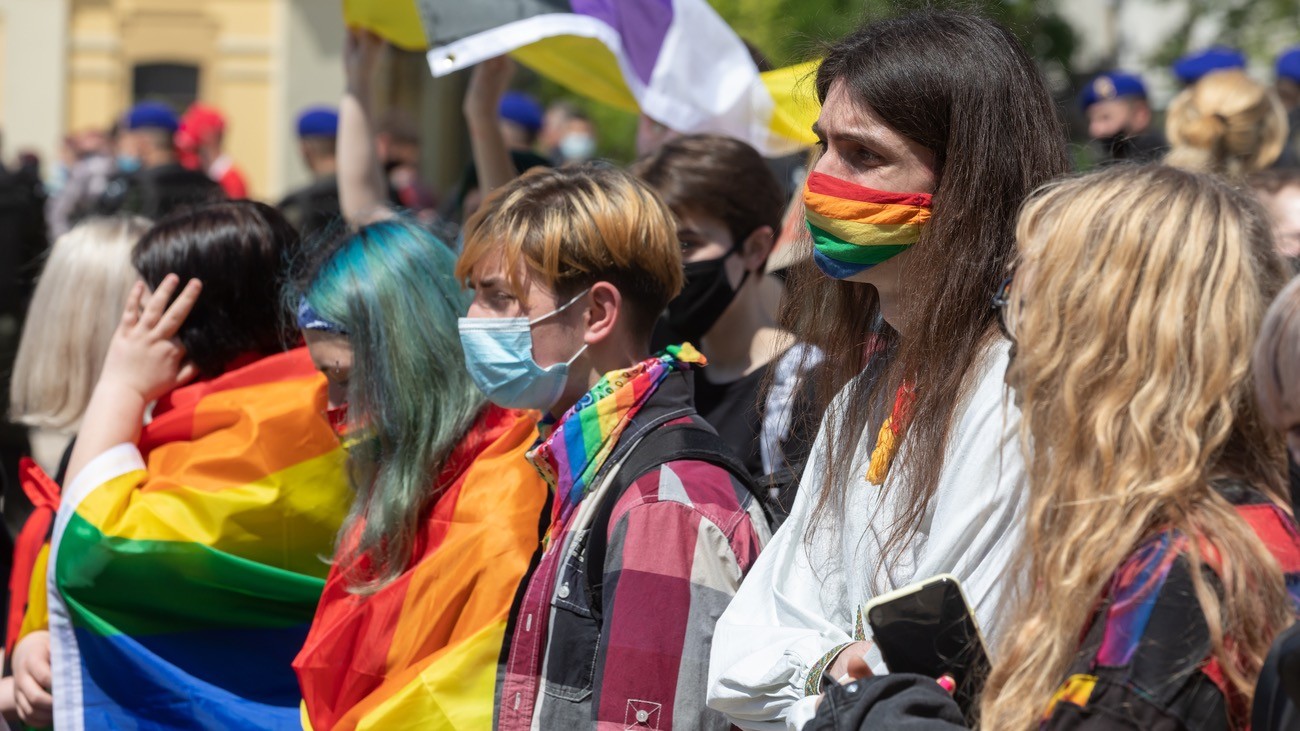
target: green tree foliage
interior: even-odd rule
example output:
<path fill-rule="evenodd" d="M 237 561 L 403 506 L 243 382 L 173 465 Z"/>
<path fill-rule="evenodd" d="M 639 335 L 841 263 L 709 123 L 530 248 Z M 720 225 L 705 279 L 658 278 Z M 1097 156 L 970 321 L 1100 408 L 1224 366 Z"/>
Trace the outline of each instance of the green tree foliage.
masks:
<path fill-rule="evenodd" d="M 1170 64 L 1176 59 L 1191 50 L 1193 32 L 1198 23 L 1212 23 L 1218 28 L 1216 43 L 1242 49 L 1252 58 L 1269 61 L 1281 50 L 1300 41 L 1300 3 L 1295 0 L 1163 0 L 1169 11 L 1182 13 L 1182 21 L 1177 30 L 1168 37 L 1150 61 L 1154 65 L 1161 66 Z"/>

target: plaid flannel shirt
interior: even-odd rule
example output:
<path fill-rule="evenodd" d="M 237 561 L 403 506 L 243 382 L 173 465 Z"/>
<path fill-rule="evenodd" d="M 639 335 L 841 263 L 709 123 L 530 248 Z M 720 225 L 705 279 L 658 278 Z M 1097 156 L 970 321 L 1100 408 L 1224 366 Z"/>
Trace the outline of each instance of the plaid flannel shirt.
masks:
<path fill-rule="evenodd" d="M 525 580 L 512 612 L 497 690 L 497 729 L 727 729 L 729 724 L 722 715 L 705 707 L 707 674 L 713 627 L 769 536 L 761 505 L 723 468 L 700 461 L 678 460 L 639 476 L 617 500 L 609 518 L 600 602 L 593 602 L 583 567 L 587 539 L 603 499 L 612 499 L 605 474 L 535 562 L 536 567 Z M 690 374 L 671 374 L 628 427 L 606 465 L 619 464 L 641 435 L 656 427 L 689 418 L 703 424 L 691 406 Z"/>

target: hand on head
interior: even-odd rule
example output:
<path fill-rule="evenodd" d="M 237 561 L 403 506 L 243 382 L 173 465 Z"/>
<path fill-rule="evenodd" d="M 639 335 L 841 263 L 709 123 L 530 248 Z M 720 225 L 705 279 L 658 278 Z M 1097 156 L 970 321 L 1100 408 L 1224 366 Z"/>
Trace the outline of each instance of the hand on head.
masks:
<path fill-rule="evenodd" d="M 198 279 L 190 280 L 174 301 L 168 304 L 179 284 L 179 277 L 168 274 L 156 289 L 146 297 L 146 287 L 143 282 L 137 283 L 130 293 L 121 321 L 109 347 L 100 379 L 101 388 L 106 384 L 127 389 L 141 396 L 146 404 L 191 380 L 197 373 L 195 366 L 185 360 L 185 349 L 176 335 L 197 301 L 202 285 Z"/>

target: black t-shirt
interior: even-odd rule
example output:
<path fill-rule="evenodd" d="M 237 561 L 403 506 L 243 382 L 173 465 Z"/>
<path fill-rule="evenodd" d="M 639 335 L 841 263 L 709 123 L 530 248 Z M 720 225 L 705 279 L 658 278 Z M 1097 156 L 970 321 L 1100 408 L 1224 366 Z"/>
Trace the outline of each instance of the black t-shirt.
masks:
<path fill-rule="evenodd" d="M 707 367 L 695 377 L 695 400 L 697 412 L 714 428 L 740 459 L 772 501 L 771 507 L 778 522 L 788 513 L 819 425 L 820 414 L 816 412 L 813 385 L 807 374 L 822 357 L 819 350 L 799 343 L 763 366 L 735 381 L 721 384 L 709 381 Z M 771 391 L 764 390 L 770 380 Z"/>
<path fill-rule="evenodd" d="M 760 439 L 763 410 L 759 402 L 763 381 L 771 367 L 771 362 L 731 383 L 718 384 L 709 381 L 707 367 L 699 372 L 695 381 L 696 410 L 718 433 L 732 449 L 755 478 L 764 476 Z"/>

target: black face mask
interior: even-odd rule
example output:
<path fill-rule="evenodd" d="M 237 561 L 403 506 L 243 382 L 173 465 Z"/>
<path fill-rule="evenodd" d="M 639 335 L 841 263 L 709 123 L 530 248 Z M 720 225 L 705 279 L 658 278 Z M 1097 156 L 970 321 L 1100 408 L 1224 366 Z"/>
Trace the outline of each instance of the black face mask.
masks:
<path fill-rule="evenodd" d="M 726 273 L 725 263 L 737 249 L 733 249 L 721 258 L 685 264 L 685 281 L 681 293 L 669 303 L 666 316 L 667 323 L 678 336 L 697 345 L 702 337 L 709 331 L 734 299 L 738 290 L 745 282 L 749 274 L 747 269 L 736 287 L 731 286 Z"/>

